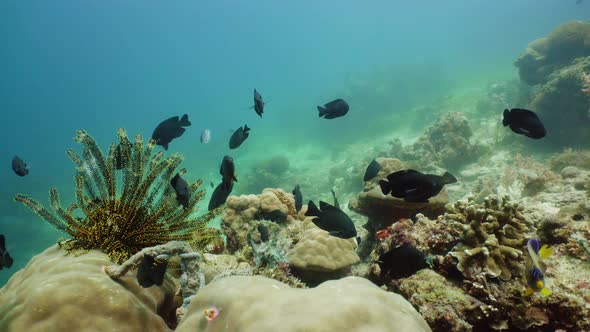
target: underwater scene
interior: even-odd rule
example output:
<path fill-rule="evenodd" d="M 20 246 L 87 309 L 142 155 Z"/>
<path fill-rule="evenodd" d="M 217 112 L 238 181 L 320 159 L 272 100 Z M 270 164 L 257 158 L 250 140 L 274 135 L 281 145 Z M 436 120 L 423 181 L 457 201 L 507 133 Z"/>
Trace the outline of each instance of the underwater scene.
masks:
<path fill-rule="evenodd" d="M 2 171 L 0 175 L 0 332 L 107 331 L 354 332 L 437 331 L 590 331 L 590 0 L 335 1 L 217 0 L 4 0 L 0 2 L 0 90 Z"/>

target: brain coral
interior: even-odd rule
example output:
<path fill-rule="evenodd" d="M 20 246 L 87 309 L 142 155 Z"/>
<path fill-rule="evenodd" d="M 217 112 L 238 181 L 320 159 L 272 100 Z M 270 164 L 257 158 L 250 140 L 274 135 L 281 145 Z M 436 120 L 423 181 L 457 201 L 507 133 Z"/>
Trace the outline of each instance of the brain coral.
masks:
<path fill-rule="evenodd" d="M 382 290 L 364 278 L 352 277 L 326 282 L 312 289 L 295 289 L 275 280 L 258 276 L 252 277 L 236 277 L 223 278 L 204 287 L 192 301 L 187 314 L 177 330 L 178 332 L 221 331 L 293 332 L 302 331 L 375 332 L 408 331 L 416 332 L 431 331 L 426 322 L 414 308 L 400 295 Z M 218 317 L 209 322 L 203 312 L 214 306 L 219 309 Z"/>
<path fill-rule="evenodd" d="M 80 256 L 70 255 L 55 245 L 32 259 L 25 268 L 16 273 L 0 291 L 0 331 L 29 332 L 66 331 L 155 331 L 160 332 L 171 331 L 166 322 L 174 322 L 176 308 L 180 306 L 182 299 L 175 297 L 176 286 L 168 276 L 161 287 L 144 288 L 139 285 L 134 274 L 128 274 L 115 282 L 101 270 L 101 266 L 112 264 L 107 255 L 97 250 L 92 250 Z"/>

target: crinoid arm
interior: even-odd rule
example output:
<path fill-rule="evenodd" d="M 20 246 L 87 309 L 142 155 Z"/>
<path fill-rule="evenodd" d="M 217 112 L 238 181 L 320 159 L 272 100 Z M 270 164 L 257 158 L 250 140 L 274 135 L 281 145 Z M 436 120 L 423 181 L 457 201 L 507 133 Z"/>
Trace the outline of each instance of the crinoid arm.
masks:
<path fill-rule="evenodd" d="M 57 190 L 52 188 L 50 192 L 51 211 L 35 200 L 19 193 L 15 198 L 59 230 L 72 236 L 71 249 L 99 249 L 107 253 L 114 262 L 121 263 L 144 248 L 151 247 L 173 241 L 190 241 L 195 234 L 203 230 L 209 221 L 219 214 L 219 210 L 211 211 L 197 218 L 192 216 L 198 203 L 205 195 L 204 191 L 198 191 L 203 181 L 199 180 L 189 185 L 190 200 L 188 206 L 184 207 L 171 203 L 174 192 L 169 182 L 176 173 L 186 173 L 185 169 L 177 171 L 184 158 L 179 154 L 172 154 L 166 158 L 162 152 L 152 153 L 156 143 L 152 140 L 145 145 L 141 135 L 136 135 L 132 143 L 124 130 L 119 128 L 117 144 L 110 145 L 106 156 L 102 151 L 96 141 L 84 130 L 77 130 L 75 140 L 82 145 L 82 154 L 68 149 L 67 154 L 75 165 L 76 173 L 74 177 L 76 202 L 66 209 L 62 207 Z"/>

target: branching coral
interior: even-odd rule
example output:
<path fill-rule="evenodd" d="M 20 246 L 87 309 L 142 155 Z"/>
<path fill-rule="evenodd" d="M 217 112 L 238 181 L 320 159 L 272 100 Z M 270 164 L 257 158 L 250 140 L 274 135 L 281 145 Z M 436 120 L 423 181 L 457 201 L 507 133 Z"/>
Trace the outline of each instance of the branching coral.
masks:
<path fill-rule="evenodd" d="M 83 146 L 83 157 L 72 150 L 68 150 L 68 156 L 76 165 L 76 174 L 75 178 L 77 203 L 71 205 L 67 210 L 62 207 L 56 188 L 50 188 L 50 201 L 53 211 L 48 210 L 38 202 L 22 194 L 18 194 L 14 199 L 23 203 L 59 230 L 68 234 L 73 238 L 65 246 L 70 249 L 101 249 L 115 262 L 120 263 L 142 249 L 175 240 L 190 241 L 194 233 L 204 230 L 208 222 L 218 214 L 219 210 L 213 210 L 197 219 L 190 218 L 196 205 L 205 195 L 205 191 L 197 191 L 203 181 L 197 181 L 189 186 L 190 200 L 185 209 L 174 203 L 173 189 L 169 184 L 183 158 L 179 153 L 163 158 L 163 152 L 152 154 L 156 142 L 152 141 L 145 145 L 140 135 L 136 136 L 133 145 L 129 140 L 125 131 L 121 128 L 118 133 L 119 145 L 112 144 L 106 157 L 94 139 L 82 130 L 78 130 L 75 140 Z M 118 160 L 122 165 L 122 188 L 118 189 L 117 168 Z M 185 170 L 179 172 L 184 175 Z"/>
<path fill-rule="evenodd" d="M 528 229 L 522 214 L 523 207 L 509 201 L 508 197 L 498 197 L 493 195 L 486 198 L 483 204 L 474 204 L 472 200 L 460 201 L 448 206 L 449 212 L 442 218 L 462 222 L 465 226 L 462 242 L 457 245 L 450 254 L 459 260 L 457 267 L 466 278 L 473 279 L 482 274 L 488 277 L 498 277 L 503 280 L 507 280 L 521 273 L 523 266 L 523 253 L 520 249 L 524 246 Z"/>

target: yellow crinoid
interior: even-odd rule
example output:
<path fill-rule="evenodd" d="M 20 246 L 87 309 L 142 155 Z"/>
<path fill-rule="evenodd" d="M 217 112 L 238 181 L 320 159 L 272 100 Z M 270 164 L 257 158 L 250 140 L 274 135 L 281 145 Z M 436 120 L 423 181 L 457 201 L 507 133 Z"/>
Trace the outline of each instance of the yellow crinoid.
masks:
<path fill-rule="evenodd" d="M 199 180 L 189 185 L 190 199 L 188 206 L 184 208 L 174 201 L 174 190 L 169 183 L 184 159 L 179 153 L 165 157 L 163 152 L 153 153 L 155 141 L 144 144 L 141 135 L 137 135 L 134 142 L 130 141 L 124 129 L 119 129 L 118 133 L 119 143 L 111 145 L 106 157 L 94 139 L 84 130 L 77 130 L 75 140 L 83 146 L 82 157 L 72 150 L 67 151 L 68 156 L 76 165 L 75 181 L 77 202 L 65 210 L 62 206 L 56 188 L 49 189 L 52 212 L 35 200 L 23 194 L 16 195 L 15 200 L 23 203 L 59 230 L 69 234 L 72 238 L 65 247 L 69 249 L 102 249 L 115 263 L 120 263 L 142 249 L 175 240 L 191 242 L 195 232 L 205 231 L 208 222 L 218 214 L 220 210 L 213 210 L 196 218 L 191 216 L 196 205 L 206 193 L 198 190 L 203 181 Z M 181 169 L 179 174 L 184 174 L 187 170 Z"/>

